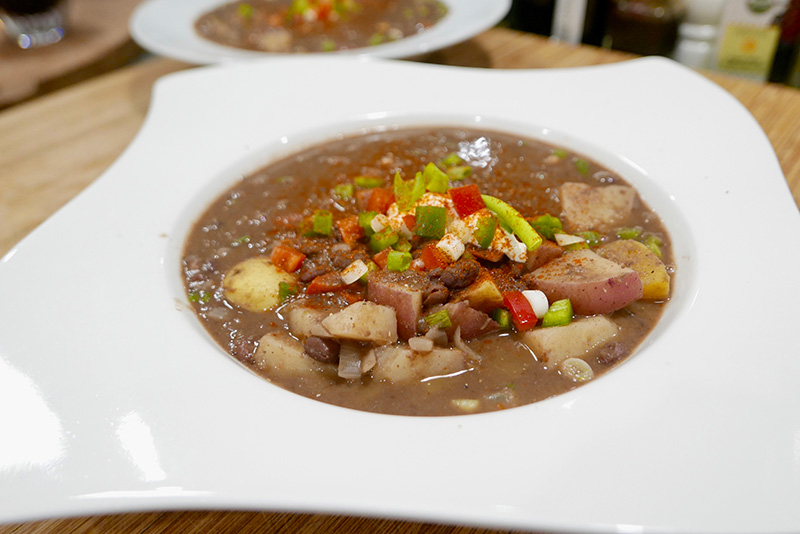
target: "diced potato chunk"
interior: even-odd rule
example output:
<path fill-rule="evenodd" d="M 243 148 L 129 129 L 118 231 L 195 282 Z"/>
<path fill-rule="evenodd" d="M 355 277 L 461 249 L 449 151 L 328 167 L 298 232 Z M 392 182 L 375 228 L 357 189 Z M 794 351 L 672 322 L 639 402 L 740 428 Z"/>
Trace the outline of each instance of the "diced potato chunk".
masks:
<path fill-rule="evenodd" d="M 559 192 L 564 216 L 567 220 L 573 231 L 587 231 L 592 230 L 606 232 L 614 227 L 623 225 L 631 213 L 635 198 L 635 190 L 628 186 L 612 185 L 594 187 L 584 183 L 569 182 L 562 185 Z"/>
<path fill-rule="evenodd" d="M 597 249 L 597 254 L 620 265 L 634 270 L 638 273 L 643 285 L 643 299 L 660 300 L 668 298 L 670 290 L 670 278 L 665 265 L 659 257 L 643 243 L 629 239 L 615 241 L 603 245 Z"/>
<path fill-rule="evenodd" d="M 304 353 L 302 345 L 298 340 L 283 332 L 275 332 L 264 335 L 259 341 L 258 346 L 253 356 L 256 363 L 260 368 L 270 368 L 280 371 L 287 371 L 297 373 L 306 373 L 319 367 L 318 363 Z"/>
<path fill-rule="evenodd" d="M 288 313 L 287 318 L 290 331 L 296 336 L 301 337 L 317 336 L 318 337 L 331 337 L 331 335 L 322 325 L 322 321 L 332 314 L 330 310 L 309 307 L 301 305 L 292 306 Z"/>
<path fill-rule="evenodd" d="M 361 301 L 353 304 L 336 313 L 329 316 L 322 321 L 322 325 L 333 337 L 364 341 L 370 341 L 377 344 L 386 344 L 395 342 L 398 338 L 397 329 L 397 322 L 394 309 L 390 307 L 376 304 L 368 301 Z"/>
<path fill-rule="evenodd" d="M 579 358 L 584 356 L 592 349 L 613 339 L 618 333 L 618 326 L 606 316 L 595 316 L 577 319 L 568 325 L 548 328 L 538 328 L 525 332 L 522 337 L 523 341 L 534 353 L 541 360 L 550 365 L 555 365 L 568 358 Z"/>
<path fill-rule="evenodd" d="M 253 312 L 264 312 L 279 304 L 279 283 L 284 282 L 291 284 L 296 282 L 294 276 L 279 269 L 270 263 L 269 259 L 264 257 L 254 257 L 243 261 L 237 264 L 226 273 L 223 282 L 223 290 L 226 299 L 233 304 Z"/>
<path fill-rule="evenodd" d="M 375 350 L 377 360 L 372 372 L 374 378 L 396 383 L 414 381 L 437 376 L 442 376 L 462 371 L 468 368 L 466 357 L 462 351 L 455 349 L 449 349 L 435 348 L 431 351 L 426 353 L 415 353 L 405 346 L 394 345 L 380 347 Z"/>
<path fill-rule="evenodd" d="M 488 313 L 495 309 L 503 306 L 503 298 L 501 293 L 494 281 L 488 275 L 480 278 L 464 290 L 461 297 L 469 303 L 470 307 Z"/>

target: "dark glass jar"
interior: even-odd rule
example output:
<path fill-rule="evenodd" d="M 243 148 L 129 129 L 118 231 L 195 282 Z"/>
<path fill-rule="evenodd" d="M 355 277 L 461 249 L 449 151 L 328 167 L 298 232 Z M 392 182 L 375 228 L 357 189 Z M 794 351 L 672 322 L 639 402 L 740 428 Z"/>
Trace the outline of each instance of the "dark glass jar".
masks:
<path fill-rule="evenodd" d="M 655 55 L 668 56 L 677 44 L 678 28 L 685 13 L 683 2 L 676 0 L 612 0 L 609 13 L 604 44 L 613 49 L 643 55 Z"/>

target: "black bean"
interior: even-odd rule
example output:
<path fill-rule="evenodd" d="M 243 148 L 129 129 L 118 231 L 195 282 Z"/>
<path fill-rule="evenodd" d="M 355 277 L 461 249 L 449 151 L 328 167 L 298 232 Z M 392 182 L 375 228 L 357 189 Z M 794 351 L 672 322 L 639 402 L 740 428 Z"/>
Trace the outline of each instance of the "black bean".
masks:
<path fill-rule="evenodd" d="M 476 260 L 460 260 L 454 264 L 445 268 L 441 275 L 440 280 L 444 285 L 451 289 L 458 289 L 466 287 L 472 283 L 480 275 L 480 266 Z"/>
<path fill-rule="evenodd" d="M 306 354 L 312 358 L 323 363 L 338 363 L 340 349 L 340 345 L 336 340 L 328 338 L 323 338 L 315 336 L 310 336 L 305 341 L 303 346 Z"/>

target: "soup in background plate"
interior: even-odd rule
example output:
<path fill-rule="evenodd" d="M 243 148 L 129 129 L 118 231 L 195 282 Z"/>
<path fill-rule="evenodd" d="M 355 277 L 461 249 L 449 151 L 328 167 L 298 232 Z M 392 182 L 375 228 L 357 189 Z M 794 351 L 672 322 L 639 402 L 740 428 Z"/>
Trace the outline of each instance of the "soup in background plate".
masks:
<path fill-rule="evenodd" d="M 597 378 L 631 355 L 656 324 L 670 295 L 674 267 L 669 234 L 658 217 L 623 178 L 580 154 L 518 135 L 472 127 L 413 127 L 344 137 L 322 143 L 272 163 L 235 184 L 203 213 L 186 239 L 182 265 L 186 294 L 203 326 L 226 352 L 272 383 L 311 399 L 359 410 L 398 415 L 456 415 L 508 409 L 558 395 Z"/>
<path fill-rule="evenodd" d="M 362 48 L 400 40 L 423 31 L 435 24 L 448 13 L 447 6 L 438 0 L 249 0 L 227 3 L 203 15 L 195 22 L 195 29 L 200 36 L 222 45 L 243 49 L 275 53 L 299 53 L 328 52 Z"/>

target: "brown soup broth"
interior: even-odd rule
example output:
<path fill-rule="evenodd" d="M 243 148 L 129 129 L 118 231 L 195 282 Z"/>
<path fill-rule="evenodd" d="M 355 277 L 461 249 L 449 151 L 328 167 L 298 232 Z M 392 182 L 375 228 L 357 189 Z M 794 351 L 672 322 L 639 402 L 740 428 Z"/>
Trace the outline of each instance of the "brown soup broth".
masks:
<path fill-rule="evenodd" d="M 364 48 L 399 40 L 424 31 L 439 22 L 448 12 L 447 6 L 438 0 L 326 0 L 308 1 L 301 13 L 296 9 L 297 1 L 285 0 L 250 0 L 227 3 L 203 15 L 195 22 L 195 30 L 201 37 L 226 46 L 242 49 L 278 53 L 312 53 Z"/>
<path fill-rule="evenodd" d="M 272 163 L 240 181 L 211 205 L 197 221 L 185 243 L 182 273 L 188 295 L 206 295 L 191 304 L 206 330 L 226 352 L 274 384 L 304 396 L 343 407 L 388 414 L 415 415 L 459 415 L 465 412 L 458 399 L 478 400 L 468 413 L 486 412 L 529 404 L 572 390 L 579 385 L 536 356 L 513 330 L 489 334 L 469 341 L 467 346 L 480 355 L 480 361 L 472 361 L 468 370 L 447 376 L 399 384 L 376 380 L 367 372 L 360 379 L 346 380 L 337 376 L 336 365 L 313 362 L 307 373 L 282 373 L 258 365 L 253 358 L 260 338 L 269 332 L 287 332 L 286 304 L 264 313 L 249 312 L 227 302 L 221 286 L 226 272 L 241 261 L 256 256 L 269 256 L 275 245 L 285 239 L 297 239 L 299 224 L 318 209 L 331 210 L 335 220 L 358 212 L 354 199 L 342 200 L 332 193 L 335 184 L 350 183 L 356 175 L 383 176 L 388 189 L 397 170 L 408 180 L 428 163 L 457 152 L 473 169 L 472 175 L 450 186 L 477 184 L 482 192 L 508 201 L 526 218 L 545 213 L 561 215 L 559 189 L 563 182 L 582 182 L 593 185 L 627 184 L 619 175 L 576 153 L 553 157 L 562 150 L 543 142 L 497 131 L 444 127 L 440 128 L 407 128 L 342 138 L 314 146 Z M 621 328 L 612 345 L 598 347 L 585 358 L 594 372 L 594 380 L 629 356 L 650 332 L 662 314 L 664 302 L 639 300 L 609 316 Z M 673 271 L 672 251 L 667 231 L 658 217 L 637 195 L 628 223 L 660 238 L 664 263 Z M 319 305 L 344 305 L 334 293 L 308 297 Z M 513 271 L 504 280 L 505 287 L 518 288 L 522 283 Z"/>

